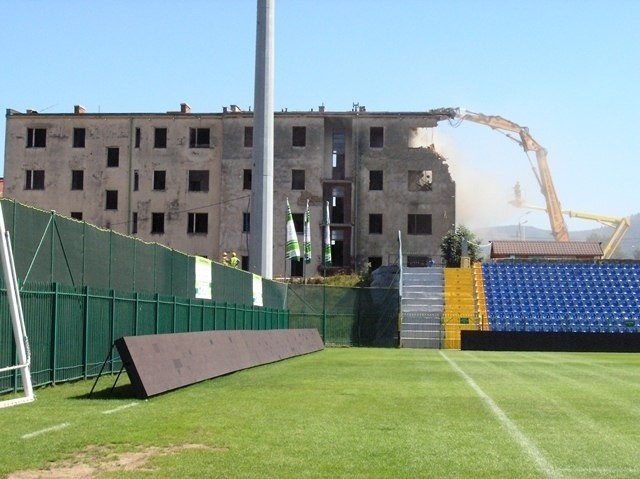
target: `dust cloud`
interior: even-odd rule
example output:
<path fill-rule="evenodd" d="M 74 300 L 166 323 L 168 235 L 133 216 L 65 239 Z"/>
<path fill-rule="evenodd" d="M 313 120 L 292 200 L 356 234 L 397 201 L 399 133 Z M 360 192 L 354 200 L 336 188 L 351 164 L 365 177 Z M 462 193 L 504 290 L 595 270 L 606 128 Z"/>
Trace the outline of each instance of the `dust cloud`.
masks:
<path fill-rule="evenodd" d="M 434 143 L 436 151 L 446 159 L 453 179 L 456 183 L 456 224 L 463 224 L 471 228 L 475 228 L 505 224 L 511 222 L 518 209 L 508 203 L 514 199 L 513 188 L 516 180 L 511 181 L 501 172 L 492 167 L 485 161 L 485 166 L 481 167 L 483 154 L 479 150 L 477 158 L 470 158 L 468 154 L 456 146 L 454 141 L 444 132 L 434 131 Z"/>

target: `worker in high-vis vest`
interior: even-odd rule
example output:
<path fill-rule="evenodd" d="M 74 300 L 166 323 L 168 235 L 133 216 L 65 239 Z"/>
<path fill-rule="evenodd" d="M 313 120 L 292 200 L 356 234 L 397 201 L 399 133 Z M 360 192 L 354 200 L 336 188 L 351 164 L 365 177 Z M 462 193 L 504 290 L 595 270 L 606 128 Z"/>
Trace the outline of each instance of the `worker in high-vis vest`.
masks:
<path fill-rule="evenodd" d="M 231 267 L 236 268 L 240 267 L 239 266 L 239 259 L 236 254 L 235 252 L 232 252 L 230 263 Z"/>

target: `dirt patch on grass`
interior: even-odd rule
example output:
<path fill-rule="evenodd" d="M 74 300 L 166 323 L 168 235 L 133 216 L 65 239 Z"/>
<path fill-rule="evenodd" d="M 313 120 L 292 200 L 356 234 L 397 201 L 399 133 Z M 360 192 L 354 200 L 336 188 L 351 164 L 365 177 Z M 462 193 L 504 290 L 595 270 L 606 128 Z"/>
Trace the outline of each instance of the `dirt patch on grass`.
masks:
<path fill-rule="evenodd" d="M 121 471 L 138 471 L 153 472 L 152 468 L 147 467 L 148 461 L 155 456 L 176 454 L 186 450 L 198 449 L 217 452 L 226 452 L 228 448 L 213 447 L 200 444 L 185 444 L 163 447 L 131 448 L 135 450 L 124 452 L 114 452 L 114 446 L 90 446 L 79 452 L 72 457 L 51 464 L 46 470 L 26 470 L 13 472 L 8 475 L 8 479 L 89 479 L 97 477 L 99 473 Z"/>

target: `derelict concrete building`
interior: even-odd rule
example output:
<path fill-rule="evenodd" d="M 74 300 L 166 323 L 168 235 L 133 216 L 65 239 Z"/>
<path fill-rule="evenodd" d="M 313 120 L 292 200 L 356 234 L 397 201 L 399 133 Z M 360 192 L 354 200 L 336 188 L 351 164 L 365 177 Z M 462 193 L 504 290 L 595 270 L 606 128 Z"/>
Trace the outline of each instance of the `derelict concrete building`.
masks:
<path fill-rule="evenodd" d="M 72 114 L 7 111 L 5 153 L 5 195 L 18 201 L 142 239 L 161 243 L 177 250 L 218 260 L 224 251 L 234 251 L 248 264 L 252 179 L 253 113 L 234 106 L 224 108 L 221 113 L 193 113 L 186 103 L 179 110 L 162 113 L 90 113 L 77 104 Z M 286 198 L 290 204 L 301 243 L 304 211 L 309 200 L 312 230 L 312 263 L 304 266 L 306 276 L 317 276 L 321 262 L 323 209 L 326 201 L 330 202 L 333 269 L 356 270 L 371 262 L 372 267 L 396 263 L 400 230 L 408 263 L 439 262 L 441 237 L 455 224 L 455 186 L 445 159 L 433 148 L 432 130 L 443 117 L 425 112 L 369 112 L 357 105 L 351 111 L 330 112 L 321 107 L 314 111 L 284 111 L 274 114 L 274 188 L 273 277 L 303 275 L 303 262 L 284 260 Z"/>

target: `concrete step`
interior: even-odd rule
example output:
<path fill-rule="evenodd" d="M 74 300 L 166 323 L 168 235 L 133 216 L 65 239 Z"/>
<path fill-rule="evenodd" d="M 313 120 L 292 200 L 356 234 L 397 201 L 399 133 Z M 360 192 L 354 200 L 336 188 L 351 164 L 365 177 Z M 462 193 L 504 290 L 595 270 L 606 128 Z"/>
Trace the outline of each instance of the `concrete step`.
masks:
<path fill-rule="evenodd" d="M 442 340 L 438 339 L 432 339 L 410 338 L 401 338 L 400 343 L 402 348 L 431 349 L 440 349 Z"/>

